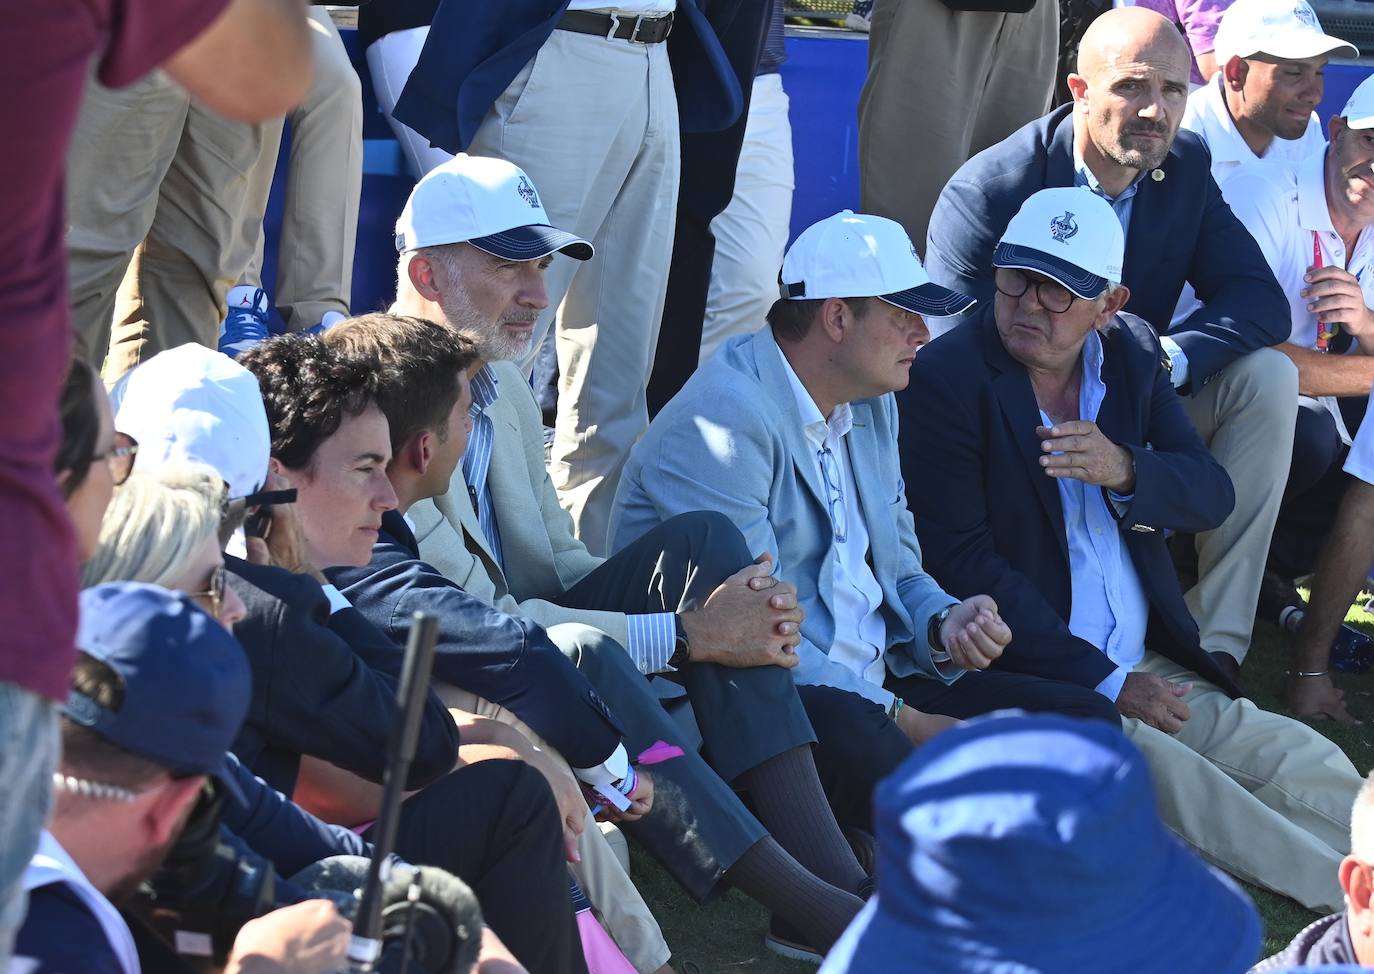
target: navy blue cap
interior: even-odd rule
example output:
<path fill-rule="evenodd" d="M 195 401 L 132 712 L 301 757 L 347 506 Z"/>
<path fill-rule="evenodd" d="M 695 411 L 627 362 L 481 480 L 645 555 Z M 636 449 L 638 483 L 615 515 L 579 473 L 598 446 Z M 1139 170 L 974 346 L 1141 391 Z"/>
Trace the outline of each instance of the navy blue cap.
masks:
<path fill-rule="evenodd" d="M 912 288 L 892 293 L 880 295 L 880 299 L 910 312 L 935 317 L 941 317 L 961 314 L 977 303 L 975 298 L 930 282 Z"/>
<path fill-rule="evenodd" d="M 210 774 L 235 797 L 242 797 L 225 757 L 247 713 L 251 697 L 251 672 L 247 657 L 232 635 L 187 596 L 149 584 L 124 582 L 99 585 L 81 592 L 77 648 L 109 666 L 123 681 L 123 698 L 118 710 L 107 709 L 85 694 L 72 690 L 63 709 L 66 716 L 119 747 L 150 760 L 177 775 Z"/>
<path fill-rule="evenodd" d="M 1255 962 L 1261 930 L 1254 906 L 1230 880 L 1201 862 L 1169 833 L 1158 817 L 1151 778 L 1142 755 L 1119 730 L 1102 722 L 1014 712 L 980 719 L 939 734 L 880 784 L 875 794 L 878 892 L 832 950 L 820 974 L 907 970 L 914 964 L 949 974 L 1176 974 L 1181 971 L 1242 974 Z"/>

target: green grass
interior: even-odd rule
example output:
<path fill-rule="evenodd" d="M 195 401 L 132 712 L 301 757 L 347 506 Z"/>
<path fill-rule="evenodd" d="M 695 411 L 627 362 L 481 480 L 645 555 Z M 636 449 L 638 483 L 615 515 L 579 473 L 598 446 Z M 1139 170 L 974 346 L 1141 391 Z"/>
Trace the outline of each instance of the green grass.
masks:
<path fill-rule="evenodd" d="M 634 880 L 659 921 L 673 953 L 673 967 L 680 972 L 688 962 L 703 974 L 804 974 L 816 968 L 775 956 L 761 945 L 767 926 L 767 914 L 760 906 L 737 892 L 729 893 L 707 908 L 696 908 L 657 864 L 632 845 Z M 1311 724 L 1342 747 L 1362 774 L 1374 767 L 1374 676 L 1360 677 L 1336 673 L 1335 683 L 1346 692 L 1347 704 L 1354 715 L 1366 723 L 1359 727 L 1341 727 L 1328 721 Z M 1288 635 L 1262 621 L 1255 627 L 1252 648 L 1243 668 L 1243 680 L 1258 706 L 1282 711 L 1280 696 L 1288 663 Z M 1253 887 L 1246 887 L 1261 913 L 1265 932 L 1264 957 L 1277 951 L 1317 915 L 1287 898 Z M 1363 610 L 1367 596 L 1362 596 L 1360 606 L 1352 609 L 1346 619 L 1374 635 L 1374 616 Z"/>

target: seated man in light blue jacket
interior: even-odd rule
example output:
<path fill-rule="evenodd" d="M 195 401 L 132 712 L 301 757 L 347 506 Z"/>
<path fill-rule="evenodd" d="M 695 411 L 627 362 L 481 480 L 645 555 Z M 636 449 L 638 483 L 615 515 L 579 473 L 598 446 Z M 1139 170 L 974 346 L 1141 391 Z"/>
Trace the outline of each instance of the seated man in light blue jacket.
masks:
<path fill-rule="evenodd" d="M 618 490 L 612 524 L 612 546 L 618 549 L 673 515 L 694 510 L 723 511 L 741 529 L 752 551 L 772 553 L 776 573 L 796 586 L 805 617 L 794 675 L 818 738 L 817 763 L 842 819 L 866 822 L 872 785 L 942 723 L 930 714 L 960 718 L 1011 707 L 1120 721 L 1109 701 L 1089 688 L 988 668 L 1013 638 L 991 597 L 980 595 L 958 602 L 924 571 L 900 472 L 894 391 L 905 387 L 915 354 L 930 337 L 921 315 L 948 315 L 968 309 L 972 299 L 930 283 L 905 232 L 893 221 L 844 211 L 812 226 L 799 236 L 784 258 L 781 298 L 768 313 L 768 327 L 726 343 L 660 413 L 633 452 Z M 831 711 L 832 694 L 810 692 L 817 686 L 838 687 L 868 699 L 877 734 L 861 735 Z"/>

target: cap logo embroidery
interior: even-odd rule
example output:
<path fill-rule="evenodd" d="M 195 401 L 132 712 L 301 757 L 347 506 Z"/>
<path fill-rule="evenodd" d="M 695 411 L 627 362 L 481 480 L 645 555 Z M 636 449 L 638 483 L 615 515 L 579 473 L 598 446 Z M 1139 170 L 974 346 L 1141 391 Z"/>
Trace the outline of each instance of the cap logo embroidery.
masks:
<path fill-rule="evenodd" d="M 1063 243 L 1078 233 L 1079 229 L 1072 212 L 1066 210 L 1062 216 L 1053 218 L 1050 222 L 1050 232 L 1053 239 L 1058 242 Z"/>
<path fill-rule="evenodd" d="M 1304 25 L 1314 30 L 1321 30 L 1320 24 L 1311 6 L 1303 1 L 1295 5 L 1293 13 L 1295 19 Z"/>
<path fill-rule="evenodd" d="M 540 204 L 539 198 L 534 187 L 527 177 L 522 173 L 519 177 L 517 188 L 517 192 L 531 207 L 535 209 L 539 208 Z"/>

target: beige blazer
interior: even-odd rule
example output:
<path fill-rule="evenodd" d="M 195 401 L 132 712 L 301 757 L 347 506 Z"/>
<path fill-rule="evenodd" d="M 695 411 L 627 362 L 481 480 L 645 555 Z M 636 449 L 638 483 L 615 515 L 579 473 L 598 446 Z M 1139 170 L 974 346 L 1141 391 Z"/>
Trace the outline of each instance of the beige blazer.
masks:
<path fill-rule="evenodd" d="M 513 363 L 501 362 L 490 365 L 500 385 L 499 395 L 486 412 L 493 422 L 493 448 L 488 477 L 505 560 L 504 572 L 485 542 L 460 464 L 445 495 L 413 505 L 409 511 L 422 557 L 470 594 L 506 613 L 526 617 L 546 628 L 559 623 L 580 623 L 599 629 L 624 646 L 629 642 L 625 613 L 564 608 L 556 603 L 563 593 L 603 563 L 576 538 L 571 517 L 561 508 L 544 464 L 542 416 L 525 377 Z"/>

